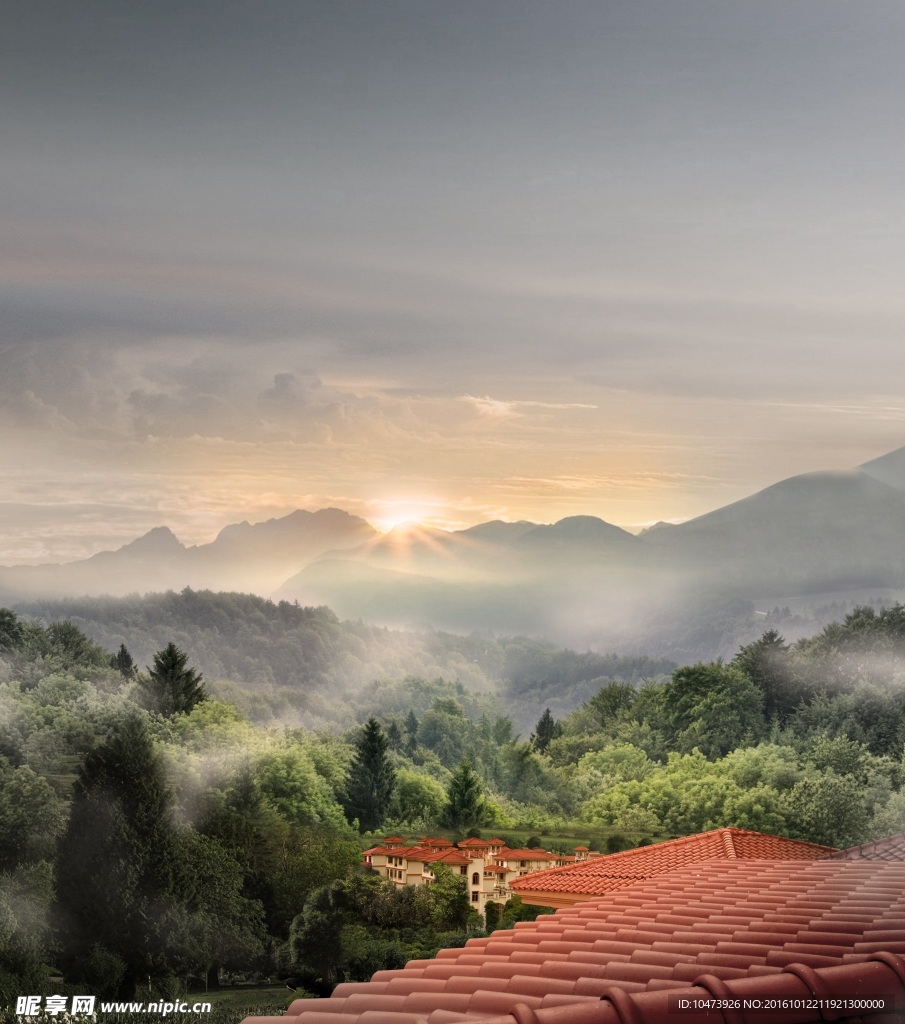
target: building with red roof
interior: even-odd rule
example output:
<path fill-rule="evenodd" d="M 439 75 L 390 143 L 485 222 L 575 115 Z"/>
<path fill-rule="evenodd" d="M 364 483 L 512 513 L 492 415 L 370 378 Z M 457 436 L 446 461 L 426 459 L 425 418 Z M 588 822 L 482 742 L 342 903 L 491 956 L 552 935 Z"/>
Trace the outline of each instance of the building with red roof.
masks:
<path fill-rule="evenodd" d="M 483 840 L 471 837 L 453 845 L 450 840 L 425 837 L 412 846 L 403 845 L 406 841 L 400 837 L 389 837 L 382 845 L 365 850 L 362 856 L 364 864 L 390 880 L 397 886 L 430 884 L 435 878 L 428 864 L 442 862 L 467 878 L 470 903 L 482 914 L 488 902 L 505 903 L 513 894 L 512 882 L 520 876 L 571 863 L 576 858 L 547 852 L 541 849 L 509 849 L 501 839 Z"/>
<path fill-rule="evenodd" d="M 744 860 L 765 859 L 812 860 L 834 852 L 832 848 L 737 828 L 721 828 L 703 833 L 581 861 L 562 867 L 523 875 L 511 881 L 511 887 L 525 903 L 557 908 L 570 906 L 692 864 L 713 859 Z"/>

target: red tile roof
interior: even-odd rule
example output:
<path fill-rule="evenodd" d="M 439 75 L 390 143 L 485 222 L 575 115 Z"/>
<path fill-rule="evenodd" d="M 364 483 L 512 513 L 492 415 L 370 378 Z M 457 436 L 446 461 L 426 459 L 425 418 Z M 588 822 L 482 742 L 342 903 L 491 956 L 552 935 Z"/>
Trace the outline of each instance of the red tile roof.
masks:
<path fill-rule="evenodd" d="M 677 1024 L 807 1024 L 823 1019 L 811 998 L 895 996 L 905 1008 L 905 1003 L 905 899 L 905 862 L 846 860 L 728 860 L 720 858 L 678 869 L 577 906 L 470 941 L 462 948 L 441 950 L 433 960 L 412 961 L 402 970 L 378 971 L 369 982 L 340 984 L 329 999 L 296 1000 L 286 1012 L 292 1024 L 666 1024 L 674 1019 Z M 805 999 L 797 1009 L 773 1013 L 680 1014 L 678 998 Z M 866 1007 L 841 1014 L 839 1019 L 887 1022 L 897 1018 Z M 247 1018 L 249 1024 L 287 1024 L 284 1018 Z"/>
<path fill-rule="evenodd" d="M 477 848 L 486 849 L 493 845 L 491 842 L 475 838 L 469 838 L 459 841 L 456 845 L 460 848 Z"/>
<path fill-rule="evenodd" d="M 898 834 L 854 847 L 834 852 L 827 855 L 827 859 L 837 859 L 852 860 L 856 859 L 871 860 L 894 860 L 905 861 L 905 833 Z"/>
<path fill-rule="evenodd" d="M 625 888 L 637 881 L 654 877 L 678 868 L 712 858 L 732 860 L 765 859 L 797 860 L 818 858 L 832 852 L 832 848 L 736 828 L 723 828 L 707 832 L 613 854 L 522 876 L 512 882 L 512 888 L 527 901 L 559 906 L 581 902 L 593 896 Z"/>
<path fill-rule="evenodd" d="M 398 857 L 416 858 L 419 855 L 426 852 L 424 848 L 419 846 L 388 847 L 377 848 L 369 852 L 373 853 L 384 854 L 391 856 Z"/>
<path fill-rule="evenodd" d="M 557 859 L 558 855 L 549 852 L 539 848 L 533 849 L 507 849 L 502 850 L 498 856 L 508 859 L 537 860 L 550 860 Z"/>
<path fill-rule="evenodd" d="M 471 864 L 472 862 L 469 858 L 459 853 L 454 849 L 442 849 L 431 851 L 425 851 L 416 857 L 408 858 L 426 863 L 433 863 L 440 862 L 445 864 L 462 866 Z"/>

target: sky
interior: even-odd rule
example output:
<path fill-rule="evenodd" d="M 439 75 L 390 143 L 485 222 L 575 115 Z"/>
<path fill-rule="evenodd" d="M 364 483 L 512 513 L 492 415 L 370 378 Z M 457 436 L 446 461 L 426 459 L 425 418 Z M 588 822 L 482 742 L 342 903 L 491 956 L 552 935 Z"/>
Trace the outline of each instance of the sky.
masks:
<path fill-rule="evenodd" d="M 187 543 L 209 542 L 224 524 L 337 505 L 382 527 L 411 518 L 454 529 L 495 518 L 544 522 L 584 513 L 630 528 L 699 515 L 800 471 L 848 468 L 904 445 L 905 105 L 905 7 L 900 0 L 591 0 L 202 0 L 125 4 L 117 0 L 32 0 L 5 5 L 0 47 L 0 563 L 80 558 L 166 523 Z"/>

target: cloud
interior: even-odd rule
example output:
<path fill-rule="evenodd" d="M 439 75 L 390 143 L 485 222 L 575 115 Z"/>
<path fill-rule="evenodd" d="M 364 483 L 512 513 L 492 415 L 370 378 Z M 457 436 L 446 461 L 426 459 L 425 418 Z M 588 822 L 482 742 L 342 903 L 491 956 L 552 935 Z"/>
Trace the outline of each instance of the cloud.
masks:
<path fill-rule="evenodd" d="M 8 426 L 13 426 L 19 429 L 39 431 L 64 431 L 72 429 L 72 423 L 53 406 L 42 400 L 30 388 L 20 394 L 10 393 L 0 396 L 0 419 Z"/>
<path fill-rule="evenodd" d="M 548 402 L 529 400 L 503 400 L 485 396 L 464 395 L 459 397 L 458 401 L 470 403 L 480 415 L 494 419 L 501 419 L 521 415 L 521 410 L 526 409 L 553 410 L 571 410 L 576 409 L 597 410 L 598 406 L 590 403 L 568 402 Z"/>

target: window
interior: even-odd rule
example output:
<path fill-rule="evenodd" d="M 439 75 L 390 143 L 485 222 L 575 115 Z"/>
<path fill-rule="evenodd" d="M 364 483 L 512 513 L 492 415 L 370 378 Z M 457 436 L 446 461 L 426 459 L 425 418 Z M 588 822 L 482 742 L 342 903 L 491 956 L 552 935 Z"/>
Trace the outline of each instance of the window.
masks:
<path fill-rule="evenodd" d="M 471 895 L 471 901 L 474 902 L 478 902 L 479 898 L 479 896 L 478 892 L 473 892 Z"/>
<path fill-rule="evenodd" d="M 460 869 L 460 875 L 467 875 L 467 867 L 463 865 Z"/>
<path fill-rule="evenodd" d="M 472 876 L 472 886 L 480 886 L 480 876 L 478 872 L 474 872 Z"/>

